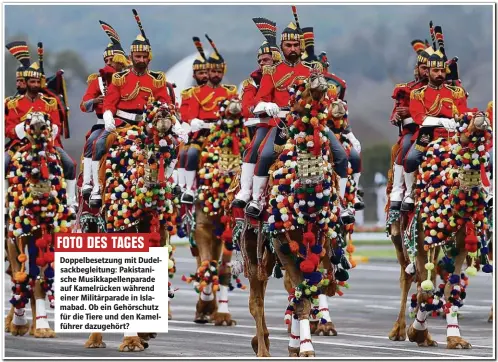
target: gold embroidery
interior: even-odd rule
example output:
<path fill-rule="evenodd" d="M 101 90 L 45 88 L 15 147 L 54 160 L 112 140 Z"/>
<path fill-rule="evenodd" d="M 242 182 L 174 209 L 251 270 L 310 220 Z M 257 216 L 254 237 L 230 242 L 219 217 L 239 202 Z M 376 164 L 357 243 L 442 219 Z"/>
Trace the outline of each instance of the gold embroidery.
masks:
<path fill-rule="evenodd" d="M 87 84 L 91 83 L 94 80 L 98 78 L 99 74 L 97 73 L 93 73 L 89 75 L 87 79 Z"/>
<path fill-rule="evenodd" d="M 264 65 L 262 71 L 263 75 L 267 74 L 272 75 L 275 73 L 275 66 L 266 65 L 265 67 Z"/>

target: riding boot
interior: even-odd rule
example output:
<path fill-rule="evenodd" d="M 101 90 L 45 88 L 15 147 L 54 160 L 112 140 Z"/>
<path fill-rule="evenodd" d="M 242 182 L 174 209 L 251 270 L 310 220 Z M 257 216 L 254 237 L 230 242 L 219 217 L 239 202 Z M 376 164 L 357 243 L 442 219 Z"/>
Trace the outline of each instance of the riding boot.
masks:
<path fill-rule="evenodd" d="M 404 191 L 403 187 L 404 179 L 404 166 L 395 164 L 393 166 L 393 183 L 392 190 L 390 194 L 390 210 L 400 210 Z"/>
<path fill-rule="evenodd" d="M 253 176 L 253 181 L 252 200 L 247 206 L 245 210 L 247 215 L 257 219 L 262 213 L 264 206 L 260 199 L 264 191 L 268 181 L 269 177 L 267 176 Z"/>
<path fill-rule="evenodd" d="M 196 171 L 190 171 L 186 170 L 185 173 L 186 187 L 181 197 L 181 203 L 188 204 L 193 204 L 194 202 L 195 195 L 192 189 L 193 187 L 196 175 Z"/>
<path fill-rule="evenodd" d="M 355 210 L 362 210 L 366 207 L 365 206 L 363 199 L 358 191 L 359 189 L 359 181 L 361 174 L 362 173 L 355 173 L 352 175 L 356 185 L 356 193 L 354 201 L 354 206 Z"/>
<path fill-rule="evenodd" d="M 185 168 L 178 168 L 178 186 L 181 188 L 182 192 L 185 190 L 186 180 L 186 175 L 185 177 L 186 172 Z"/>
<path fill-rule="evenodd" d="M 344 224 L 350 224 L 354 223 L 355 219 L 354 216 L 354 212 L 348 207 L 344 208 L 342 201 L 338 204 L 340 204 L 340 216 Z M 341 199 L 344 200 L 346 191 L 347 181 L 347 177 L 343 178 L 340 178 L 339 182 L 340 194 Z"/>
<path fill-rule="evenodd" d="M 415 172 L 409 173 L 404 172 L 404 175 L 406 191 L 405 192 L 405 196 L 401 205 L 401 211 L 404 212 L 408 212 L 413 211 L 414 207 L 414 200 L 412 196 L 413 184 L 414 186 L 415 178 Z"/>
<path fill-rule="evenodd" d="M 92 191 L 93 187 L 91 183 L 92 179 L 92 159 L 90 158 L 84 158 L 83 177 L 83 183 L 81 192 L 84 200 L 88 200 Z"/>
<path fill-rule="evenodd" d="M 100 161 L 92 161 L 92 169 L 93 187 L 92 194 L 91 192 L 89 204 L 91 208 L 100 208 L 102 205 L 101 187 L 99 177 L 99 173 Z"/>
<path fill-rule="evenodd" d="M 251 197 L 251 193 L 254 173 L 255 164 L 251 163 L 243 163 L 241 169 L 240 186 L 240 190 L 235 197 L 233 202 L 233 206 L 237 207 L 244 208 Z"/>
<path fill-rule="evenodd" d="M 9 212 L 8 195 L 9 183 L 8 179 L 4 179 L 4 196 L 5 214 L 5 222 L 7 226 Z"/>
<path fill-rule="evenodd" d="M 73 207 L 76 211 L 78 207 L 78 204 L 76 196 L 76 180 L 66 180 L 66 188 L 67 200 L 67 204 L 69 207 Z"/>

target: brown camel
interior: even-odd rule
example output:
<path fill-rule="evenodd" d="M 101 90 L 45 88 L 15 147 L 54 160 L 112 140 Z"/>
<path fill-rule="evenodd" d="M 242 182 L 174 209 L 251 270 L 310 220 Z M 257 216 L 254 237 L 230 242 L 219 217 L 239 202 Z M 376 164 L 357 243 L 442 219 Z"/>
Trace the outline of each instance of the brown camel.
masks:
<path fill-rule="evenodd" d="M 149 112 L 155 111 L 155 115 L 148 125 L 128 126 L 119 129 L 119 134 L 111 134 L 107 142 L 108 146 L 113 145 L 119 137 L 127 137 L 128 131 L 132 130 L 136 131 L 147 140 L 153 141 L 144 144 L 152 144 L 153 150 L 148 156 L 143 148 L 140 154 L 134 153 L 137 172 L 135 176 L 135 180 L 142 176 L 144 181 L 144 186 L 151 190 L 165 187 L 165 182 L 174 166 L 174 160 L 164 160 L 164 171 L 159 166 L 160 160 L 155 159 L 155 155 L 159 150 L 159 141 L 166 140 L 171 147 L 177 149 L 180 143 L 176 136 L 172 132 L 174 124 L 178 121 L 173 110 L 166 105 L 155 103 L 146 110 L 144 120 Z M 139 208 L 141 212 L 134 225 L 126 229 L 133 232 L 144 233 L 151 233 L 152 246 L 169 246 L 170 235 L 166 228 L 166 224 L 160 225 L 159 220 L 160 215 L 166 219 L 170 225 L 176 214 L 168 214 L 168 209 L 159 209 L 147 207 L 143 204 Z M 131 332 L 125 334 L 122 342 L 118 349 L 122 352 L 129 352 L 142 351 L 147 348 L 149 339 L 156 337 L 156 333 L 141 333 Z M 106 344 L 103 341 L 102 333 L 92 333 L 85 344 L 85 348 L 105 348 Z M 100 172 L 101 182 L 105 186 L 109 181 L 106 177 L 105 167 L 107 156 L 101 162 Z M 104 187 L 102 200 L 112 200 L 111 194 L 107 192 L 108 188 Z M 106 203 L 103 209 L 103 215 L 106 220 L 109 216 Z M 134 140 L 137 147 L 143 145 L 140 136 Z M 136 187 L 132 187 L 130 197 L 136 197 Z M 159 172 L 165 172 L 166 177 L 162 180 Z M 122 228 L 115 228 L 114 232 L 123 232 Z M 120 177 L 119 173 L 112 177 Z M 145 134 L 143 129 L 148 129 Z M 169 316 L 172 316 L 169 309 Z M 141 157 L 143 153 L 146 157 Z"/>
<path fill-rule="evenodd" d="M 450 201 L 455 213 L 455 233 L 450 239 L 458 253 L 454 258 L 454 269 L 444 287 L 444 300 L 441 304 L 446 315 L 447 327 L 447 348 L 452 349 L 462 348 L 467 349 L 471 348 L 471 344 L 461 337 L 458 317 L 459 299 L 465 298 L 461 293 L 467 282 L 460 278 L 462 267 L 468 255 L 474 258 L 474 250 L 477 251 L 476 228 L 483 212 L 480 208 L 471 207 L 464 201 L 460 201 L 466 194 L 471 195 L 476 194 L 477 200 L 479 190 L 482 186 L 480 163 L 473 163 L 468 169 L 456 168 L 457 179 L 452 182 L 457 183 L 458 192 L 452 194 L 454 198 Z M 429 235 L 435 236 L 437 234 L 425 234 L 426 228 L 423 223 L 424 213 L 416 212 L 413 221 L 418 232 L 415 246 L 417 251 L 416 260 L 417 284 L 417 299 L 418 309 L 416 318 L 407 331 L 408 339 L 420 346 L 438 346 L 429 333 L 426 318 L 435 303 L 434 284 L 427 275 L 434 269 L 433 256 L 435 249 L 432 245 L 426 245 L 426 239 L 434 240 Z M 434 141 L 430 144 L 428 149 L 433 151 L 435 143 L 441 149 L 457 142 L 462 147 L 451 152 L 464 152 L 471 154 L 478 152 L 485 140 L 491 137 L 489 130 L 489 121 L 479 113 L 475 115 L 459 117 L 459 122 L 467 126 L 463 131 L 457 130 L 455 137 L 447 142 L 443 139 Z M 419 195 L 420 199 L 416 202 L 423 211 L 426 206 L 422 203 L 426 196 L 427 185 Z M 442 193 L 442 189 L 436 189 L 436 194 L 431 193 L 431 197 L 444 200 Z M 470 275 L 477 272 L 473 266 L 474 261 L 472 260 L 466 272 Z M 432 165 L 429 153 L 426 160 L 421 167 Z M 461 213 L 457 213 L 462 202 L 466 207 Z M 446 172 L 457 165 L 450 164 L 445 167 Z M 474 136 L 478 136 L 471 143 L 470 141 Z M 471 223 L 470 218 L 478 218 Z M 456 224 L 462 227 L 456 228 Z M 426 215 L 426 220 L 430 219 Z"/>

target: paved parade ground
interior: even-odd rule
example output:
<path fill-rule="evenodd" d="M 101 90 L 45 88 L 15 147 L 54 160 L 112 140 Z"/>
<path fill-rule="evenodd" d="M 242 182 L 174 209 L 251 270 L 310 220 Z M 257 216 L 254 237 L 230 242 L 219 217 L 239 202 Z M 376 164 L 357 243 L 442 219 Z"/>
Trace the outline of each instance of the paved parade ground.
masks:
<path fill-rule="evenodd" d="M 343 357 L 384 358 L 388 357 L 449 358 L 480 358 L 493 356 L 493 324 L 486 322 L 492 301 L 492 276 L 482 273 L 471 279 L 460 322 L 462 335 L 474 346 L 471 350 L 446 350 L 446 322 L 441 318 L 428 318 L 431 335 L 440 345 L 435 348 L 420 348 L 410 342 L 391 342 L 387 336 L 398 313 L 399 297 L 399 267 L 393 262 L 382 262 L 371 260 L 367 263 L 360 263 L 350 274 L 350 289 L 341 297 L 329 298 L 329 308 L 338 333 L 335 337 L 312 337 L 317 357 L 339 358 Z M 169 321 L 169 333 L 159 335 L 150 342 L 150 347 L 143 352 L 131 354 L 121 353 L 117 351 L 123 335 L 113 334 L 104 334 L 107 349 L 84 349 L 84 344 L 89 334 L 58 334 L 55 339 L 41 340 L 28 335 L 21 337 L 5 336 L 5 357 L 132 357 L 255 357 L 250 341 L 255 332 L 254 321 L 248 310 L 249 290 L 229 292 L 230 310 L 237 323 L 236 327 L 219 327 L 194 324 L 193 320 L 197 295 L 191 286 L 181 281 L 181 276 L 190 274 L 195 268 L 195 261 L 187 247 L 178 247 L 175 254 L 177 273 L 172 281 L 175 288 L 180 288 L 172 301 L 173 320 Z M 282 279 L 270 279 L 265 301 L 267 324 L 269 328 L 271 345 L 270 352 L 272 356 L 287 356 L 288 336 L 283 320 L 287 300 Z M 10 283 L 5 276 L 5 315 L 9 309 Z M 53 311 L 47 306 L 51 326 L 53 326 Z M 31 318 L 29 307 L 26 315 Z"/>

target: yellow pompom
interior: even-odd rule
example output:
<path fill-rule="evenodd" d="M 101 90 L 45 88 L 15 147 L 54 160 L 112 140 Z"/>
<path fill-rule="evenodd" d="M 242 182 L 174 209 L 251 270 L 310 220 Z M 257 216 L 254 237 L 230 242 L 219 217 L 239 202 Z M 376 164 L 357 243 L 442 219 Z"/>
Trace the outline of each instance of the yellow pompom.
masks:
<path fill-rule="evenodd" d="M 434 289 L 434 286 L 431 280 L 426 280 L 421 283 L 422 290 L 423 289 L 425 291 L 430 291 Z"/>

